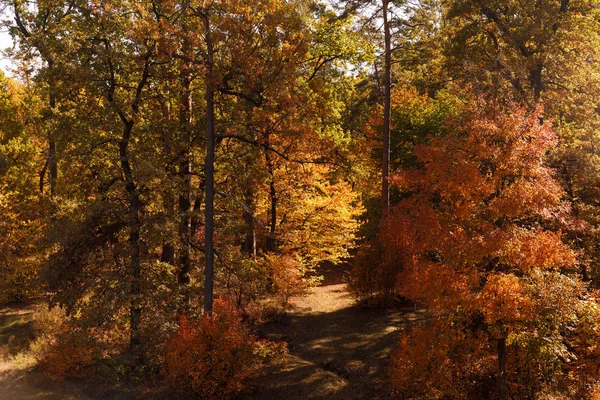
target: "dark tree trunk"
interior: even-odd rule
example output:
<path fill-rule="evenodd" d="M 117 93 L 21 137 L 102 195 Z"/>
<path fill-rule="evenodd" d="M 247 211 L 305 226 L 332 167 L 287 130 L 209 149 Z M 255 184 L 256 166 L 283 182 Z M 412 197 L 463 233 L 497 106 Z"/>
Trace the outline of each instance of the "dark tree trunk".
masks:
<path fill-rule="evenodd" d="M 140 200 L 139 193 L 134 180 L 129 157 L 128 147 L 134 123 L 132 120 L 125 124 L 123 135 L 119 145 L 120 164 L 125 180 L 125 185 L 129 200 L 129 205 L 128 216 L 130 257 L 129 274 L 130 318 L 130 353 L 136 360 L 139 359 L 141 340 L 140 336 L 141 308 L 141 272 L 140 219 Z"/>
<path fill-rule="evenodd" d="M 391 36 L 390 25 L 388 19 L 388 10 L 389 0 L 383 0 L 383 16 L 384 38 L 385 45 L 384 52 L 384 118 L 383 133 L 382 166 L 382 216 L 388 214 L 390 202 L 389 187 L 390 159 L 390 134 L 391 112 Z"/>
<path fill-rule="evenodd" d="M 174 265 L 175 257 L 175 247 L 169 234 L 168 237 L 165 241 L 162 247 L 160 261 L 169 264 Z M 165 215 L 174 215 L 175 204 L 174 199 L 171 193 L 166 193 L 163 204 Z M 172 155 L 172 149 L 170 143 L 170 138 L 163 134 L 161 142 L 166 154 Z M 163 102 L 163 112 L 162 112 L 164 120 L 170 120 L 171 116 L 170 109 L 167 102 Z M 168 174 L 173 172 L 168 165 L 165 169 L 166 173 Z"/>
<path fill-rule="evenodd" d="M 243 250 L 247 255 L 252 256 L 256 256 L 256 239 L 254 217 L 249 210 L 254 210 L 255 206 L 254 201 L 254 192 L 252 188 L 252 182 L 247 182 L 247 186 L 244 192 L 245 202 L 247 209 L 244 210 L 243 216 L 245 224 L 245 236 L 244 241 Z M 247 179 L 250 180 L 249 176 Z"/>
<path fill-rule="evenodd" d="M 175 255 L 175 247 L 172 245 L 173 244 L 169 242 L 164 244 L 162 248 L 161 253 L 160 261 L 166 263 L 173 264 Z"/>
<path fill-rule="evenodd" d="M 508 388 L 506 378 L 506 338 L 500 338 L 497 345 L 498 357 L 498 396 L 499 400 L 508 400 Z"/>
<path fill-rule="evenodd" d="M 180 250 L 178 264 L 178 283 L 186 287 L 190 281 L 189 275 L 191 264 L 191 210 L 192 203 L 191 174 L 192 170 L 190 149 L 191 143 L 191 110 L 192 106 L 191 85 L 191 79 L 188 66 L 184 65 L 181 70 L 181 83 L 179 124 L 181 137 L 181 141 L 183 148 L 179 169 L 181 180 L 181 184 L 179 196 L 179 246 Z"/>
<path fill-rule="evenodd" d="M 205 180 L 203 177 L 200 181 L 197 191 L 198 195 L 194 201 L 192 218 L 191 219 L 191 227 L 190 232 L 191 239 L 192 241 L 197 232 L 198 228 L 201 224 L 201 220 L 200 216 L 198 212 L 201 208 L 203 197 L 205 190 Z"/>
<path fill-rule="evenodd" d="M 543 88 L 542 71 L 543 73 L 543 65 L 540 61 L 530 72 L 530 82 L 533 88 L 534 94 L 534 98 L 535 104 L 539 102 Z"/>
<path fill-rule="evenodd" d="M 214 169 L 215 147 L 214 118 L 214 102 L 213 71 L 213 48 L 211 36 L 210 17 L 208 13 L 204 15 L 205 31 L 205 40 L 207 48 L 206 106 L 206 134 L 207 138 L 206 147 L 205 170 L 205 277 L 204 300 L 204 312 L 208 314 L 212 313 L 214 282 L 214 191 Z"/>
<path fill-rule="evenodd" d="M 245 232 L 243 246 L 242 248 L 243 252 L 250 256 L 256 256 L 256 236 L 254 216 L 255 208 L 255 183 L 253 178 L 255 159 L 255 154 L 249 153 L 246 157 L 245 163 L 244 180 L 244 201 L 245 207 L 243 213 Z M 254 139 L 254 133 L 252 124 L 253 106 L 250 102 L 247 102 L 246 123 L 246 134 L 248 138 Z"/>
<path fill-rule="evenodd" d="M 56 194 L 56 189 L 58 170 L 56 150 L 56 143 L 53 139 L 49 143 L 49 150 L 48 161 L 50 181 L 50 194 L 51 198 L 54 198 Z"/>
<path fill-rule="evenodd" d="M 48 154 L 46 162 L 40 174 L 39 188 L 41 193 L 44 193 L 46 174 L 48 174 L 48 178 L 50 189 L 50 197 L 54 198 L 56 194 L 56 187 L 58 171 L 55 136 L 55 132 L 48 132 Z M 56 106 L 56 95 L 55 84 L 52 77 L 53 65 L 52 59 L 48 58 L 47 61 L 47 67 L 50 78 L 48 82 L 49 86 L 48 113 L 48 118 L 54 118 Z"/>
<path fill-rule="evenodd" d="M 270 215 L 269 232 L 267 237 L 266 248 L 268 252 L 276 252 L 278 247 L 276 232 L 277 222 L 277 204 L 278 200 L 277 195 L 275 184 L 274 170 L 274 166 L 269 153 L 265 153 L 267 167 L 270 178 L 269 186 L 270 190 L 269 192 L 270 200 Z"/>

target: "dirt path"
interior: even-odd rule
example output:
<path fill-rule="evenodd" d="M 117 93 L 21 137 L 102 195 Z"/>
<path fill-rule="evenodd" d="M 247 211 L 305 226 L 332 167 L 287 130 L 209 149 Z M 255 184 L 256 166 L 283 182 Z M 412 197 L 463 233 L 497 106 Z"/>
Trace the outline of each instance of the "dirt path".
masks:
<path fill-rule="evenodd" d="M 289 400 L 322 399 L 389 399 L 389 389 L 387 385 L 387 360 L 391 350 L 397 343 L 398 331 L 407 321 L 420 318 L 420 313 L 412 310 L 391 311 L 374 311 L 356 305 L 353 297 L 348 293 L 346 284 L 326 280 L 325 285 L 313 289 L 307 297 L 292 299 L 296 308 L 283 323 L 270 325 L 264 328 L 263 336 L 277 340 L 284 340 L 289 343 L 290 355 L 286 361 L 268 367 L 260 378 L 254 382 L 254 391 L 244 395 L 242 399 L 262 400 L 283 399 Z"/>
<path fill-rule="evenodd" d="M 342 271 L 326 271 L 323 285 L 314 289 L 305 297 L 291 299 L 295 309 L 280 321 L 261 328 L 260 336 L 288 342 L 290 353 L 286 359 L 263 368 L 260 376 L 250 382 L 249 389 L 239 398 L 248 400 L 365 399 L 385 399 L 389 397 L 389 389 L 387 385 L 387 360 L 391 350 L 397 342 L 398 331 L 407 321 L 422 318 L 421 314 L 409 309 L 397 311 L 375 311 L 356 305 L 353 297 L 348 293 Z M 162 398 L 145 391 L 143 395 L 138 389 L 78 383 L 66 381 L 54 382 L 31 367 L 31 359 L 11 359 L 1 351 L 14 347 L 23 338 L 22 347 L 32 338 L 23 335 L 32 335 L 33 308 L 25 307 L 21 309 L 0 309 L 0 400 L 96 400 L 101 399 L 120 400 Z"/>

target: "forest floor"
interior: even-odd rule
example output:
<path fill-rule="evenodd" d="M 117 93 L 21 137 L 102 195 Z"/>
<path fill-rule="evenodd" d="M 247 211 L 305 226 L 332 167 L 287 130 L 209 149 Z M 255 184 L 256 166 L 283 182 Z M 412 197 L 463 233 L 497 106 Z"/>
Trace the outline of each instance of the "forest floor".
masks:
<path fill-rule="evenodd" d="M 424 314 L 411 308 L 388 310 L 371 309 L 356 303 L 355 297 L 348 292 L 345 273 L 338 268 L 320 272 L 325 278 L 320 286 L 312 289 L 308 296 L 291 299 L 293 310 L 279 321 L 262 327 L 261 335 L 273 340 L 282 340 L 288 342 L 289 356 L 264 368 L 260 377 L 254 380 L 248 393 L 240 398 L 248 400 L 266 400 L 279 399 L 294 400 L 317 399 L 388 399 L 389 395 L 387 372 L 390 352 L 397 343 L 399 331 L 410 321 L 424 318 Z"/>
<path fill-rule="evenodd" d="M 325 278 L 320 286 L 311 290 L 307 297 L 292 298 L 291 303 L 294 307 L 275 322 L 262 326 L 259 331 L 261 337 L 288 342 L 289 354 L 281 359 L 263 367 L 257 376 L 249 382 L 248 388 L 239 398 L 245 400 L 366 399 L 385 399 L 389 397 L 389 389 L 387 385 L 387 366 L 390 352 L 397 342 L 399 330 L 409 321 L 423 318 L 421 312 L 409 308 L 391 311 L 370 309 L 357 304 L 354 298 L 347 290 L 344 270 L 323 270 Z M 36 309 L 35 302 L 23 305 L 0 308 L 0 400 L 29 400 L 166 399 L 165 395 L 148 389 L 125 386 L 114 386 L 66 381 L 54 382 L 34 367 L 34 360 L 25 350 L 35 337 L 34 324 Z"/>

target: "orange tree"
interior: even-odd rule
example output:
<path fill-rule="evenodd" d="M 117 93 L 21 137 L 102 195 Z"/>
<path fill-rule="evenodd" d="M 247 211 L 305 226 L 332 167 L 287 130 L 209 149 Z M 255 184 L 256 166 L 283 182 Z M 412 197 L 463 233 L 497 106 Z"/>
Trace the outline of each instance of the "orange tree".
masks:
<path fill-rule="evenodd" d="M 582 397 L 591 384 L 588 373 L 595 370 L 595 351 L 590 344 L 583 345 L 578 338 L 594 324 L 582 316 L 597 313 L 595 304 L 575 272 L 578 257 L 562 240 L 561 227 L 573 223 L 563 202 L 563 191 L 544 161 L 547 152 L 557 145 L 556 136 L 539 112 L 531 113 L 514 106 L 502 107 L 479 101 L 479 105 L 468 107 L 462 117 L 448 124 L 448 136 L 430 138 L 429 144 L 414 147 L 419 167 L 400 170 L 391 181 L 406 194 L 383 224 L 380 238 L 383 245 L 383 268 L 402 266 L 395 283 L 401 294 L 427 308 L 431 313 L 431 321 L 406 332 L 392 360 L 391 377 L 397 394 L 407 398 L 495 398 L 506 399 L 558 394 Z"/>

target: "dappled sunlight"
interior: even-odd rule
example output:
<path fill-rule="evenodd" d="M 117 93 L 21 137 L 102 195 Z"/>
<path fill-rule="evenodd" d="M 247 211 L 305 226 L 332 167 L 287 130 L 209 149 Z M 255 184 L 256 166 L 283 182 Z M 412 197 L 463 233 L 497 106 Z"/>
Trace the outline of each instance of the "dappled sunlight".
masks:
<path fill-rule="evenodd" d="M 345 283 L 336 283 L 334 279 L 329 285 L 313 288 L 307 296 L 292 299 L 291 303 L 296 306 L 289 316 L 289 320 L 285 325 L 274 324 L 264 327 L 262 333 L 265 337 L 288 342 L 291 355 L 291 365 L 286 367 L 285 374 L 272 377 L 277 382 L 279 378 L 288 380 L 291 374 L 310 373 L 312 389 L 314 393 L 326 393 L 333 399 L 356 398 L 363 396 L 374 396 L 378 398 L 386 398 L 387 394 L 386 378 L 387 374 L 387 359 L 398 340 L 398 333 L 406 323 L 425 317 L 424 312 L 412 309 L 402 310 L 373 310 L 357 304 L 356 298 L 349 294 Z M 268 399 L 267 392 L 259 391 L 248 398 L 254 399 Z M 291 383 L 279 383 L 275 386 L 291 391 Z M 321 378 L 332 374 L 337 378 L 333 380 L 334 384 Z M 283 396 L 282 392 L 269 391 L 269 395 Z M 340 380 L 346 383 L 340 385 Z"/>

